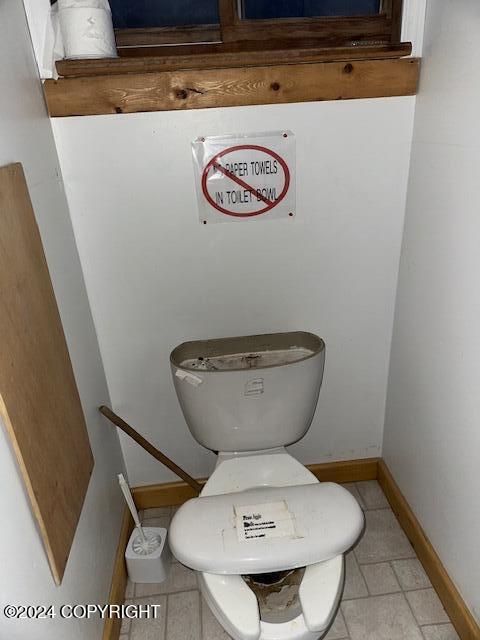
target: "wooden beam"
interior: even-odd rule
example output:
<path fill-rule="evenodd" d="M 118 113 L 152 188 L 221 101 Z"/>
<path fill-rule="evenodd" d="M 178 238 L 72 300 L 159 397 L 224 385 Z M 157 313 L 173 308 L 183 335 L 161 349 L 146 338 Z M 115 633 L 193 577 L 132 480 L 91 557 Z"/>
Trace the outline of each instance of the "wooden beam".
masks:
<path fill-rule="evenodd" d="M 337 62 L 220 69 L 193 70 L 138 74 L 69 78 L 45 81 L 44 85 L 49 114 L 54 117 L 177 110 L 248 105 L 271 104 L 409 95 L 416 94 L 419 70 L 419 59 L 415 58 L 364 60 L 351 63 Z"/>
<path fill-rule="evenodd" d="M 208 52 L 183 55 L 176 46 L 174 54 L 166 55 L 159 51 L 155 57 L 70 60 L 60 60 L 56 62 L 56 68 L 60 77 L 72 77 L 134 73 L 145 73 L 191 69 L 220 68 L 290 64 L 335 61 L 348 61 L 366 59 L 396 58 L 411 55 L 412 43 L 402 43 L 397 45 L 388 45 L 329 48 L 314 47 L 302 48 L 285 48 L 268 50 L 228 51 Z"/>
<path fill-rule="evenodd" d="M 435 589 L 461 640 L 480 640 L 480 629 L 444 567 L 440 559 L 418 520 L 400 490 L 387 466 L 384 461 L 380 460 L 378 466 L 378 481 L 388 500 L 399 522 L 410 541 L 432 584 Z"/>

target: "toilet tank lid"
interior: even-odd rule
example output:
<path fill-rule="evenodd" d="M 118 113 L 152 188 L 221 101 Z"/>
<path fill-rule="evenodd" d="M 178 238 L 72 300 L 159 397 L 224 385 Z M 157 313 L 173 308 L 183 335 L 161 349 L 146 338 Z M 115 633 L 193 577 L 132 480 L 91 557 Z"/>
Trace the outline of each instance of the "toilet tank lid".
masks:
<path fill-rule="evenodd" d="M 191 499 L 177 511 L 170 526 L 169 541 L 172 552 L 180 562 L 197 571 L 221 574 L 244 574 L 267 573 L 306 566 L 327 560 L 345 552 L 356 542 L 363 528 L 363 513 L 354 497 L 345 488 L 333 483 L 319 483 L 284 487 L 262 487 L 241 492 Z"/>

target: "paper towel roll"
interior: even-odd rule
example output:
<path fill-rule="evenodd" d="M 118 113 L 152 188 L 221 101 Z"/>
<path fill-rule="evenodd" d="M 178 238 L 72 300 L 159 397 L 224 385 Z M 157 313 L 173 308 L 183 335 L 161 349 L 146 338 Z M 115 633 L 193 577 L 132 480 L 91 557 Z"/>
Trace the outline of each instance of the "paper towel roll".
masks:
<path fill-rule="evenodd" d="M 110 11 L 103 8 L 81 7 L 72 3 L 68 8 L 59 8 L 58 15 L 65 53 L 65 57 L 70 59 L 89 58 L 117 57 L 116 46 L 111 15 Z M 90 4 L 96 1 L 89 0 Z"/>

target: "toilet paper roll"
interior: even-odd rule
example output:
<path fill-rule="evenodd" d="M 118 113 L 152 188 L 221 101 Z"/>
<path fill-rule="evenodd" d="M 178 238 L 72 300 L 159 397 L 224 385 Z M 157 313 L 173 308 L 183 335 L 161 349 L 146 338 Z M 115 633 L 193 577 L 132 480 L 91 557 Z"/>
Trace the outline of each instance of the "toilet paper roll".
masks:
<path fill-rule="evenodd" d="M 109 11 L 111 10 L 108 0 L 58 0 L 57 5 L 58 9 L 74 8 L 78 8 L 103 9 Z"/>
<path fill-rule="evenodd" d="M 75 7 L 59 8 L 58 17 L 65 53 L 65 57 L 70 59 L 89 58 L 117 57 L 115 38 L 110 10 L 102 8 L 79 7 L 77 2 Z M 91 5 L 93 0 L 89 0 Z"/>

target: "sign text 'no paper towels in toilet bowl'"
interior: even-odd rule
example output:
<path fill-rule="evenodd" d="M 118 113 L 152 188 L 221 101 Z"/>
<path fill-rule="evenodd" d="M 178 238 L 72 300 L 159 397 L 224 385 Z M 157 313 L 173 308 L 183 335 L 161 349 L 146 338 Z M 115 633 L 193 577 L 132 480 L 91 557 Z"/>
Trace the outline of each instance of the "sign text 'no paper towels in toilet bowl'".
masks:
<path fill-rule="evenodd" d="M 200 137 L 192 145 L 199 214 L 199 219 L 202 224 L 219 222 L 267 220 L 282 218 L 293 218 L 295 214 L 295 136 L 290 130 L 267 133 L 205 137 Z"/>

